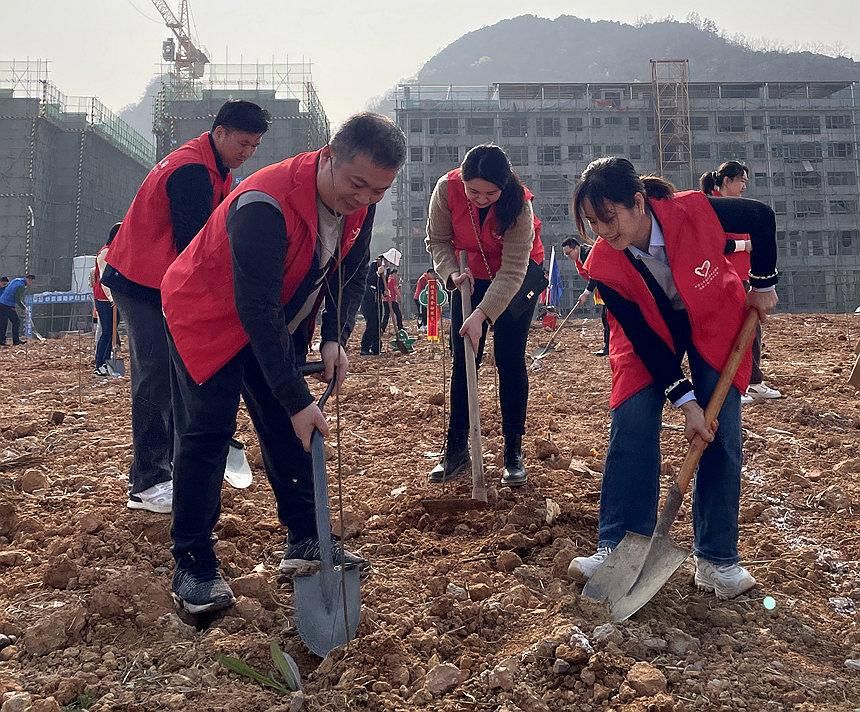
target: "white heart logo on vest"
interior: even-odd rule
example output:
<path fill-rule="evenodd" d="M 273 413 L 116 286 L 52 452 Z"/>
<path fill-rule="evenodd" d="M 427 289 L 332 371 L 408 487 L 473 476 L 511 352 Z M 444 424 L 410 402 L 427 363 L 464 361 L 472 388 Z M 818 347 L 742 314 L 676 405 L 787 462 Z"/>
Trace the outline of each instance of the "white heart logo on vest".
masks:
<path fill-rule="evenodd" d="M 709 260 L 705 260 L 700 266 L 694 269 L 695 274 L 701 277 L 706 278 L 708 275 L 710 270 L 711 264 Z"/>

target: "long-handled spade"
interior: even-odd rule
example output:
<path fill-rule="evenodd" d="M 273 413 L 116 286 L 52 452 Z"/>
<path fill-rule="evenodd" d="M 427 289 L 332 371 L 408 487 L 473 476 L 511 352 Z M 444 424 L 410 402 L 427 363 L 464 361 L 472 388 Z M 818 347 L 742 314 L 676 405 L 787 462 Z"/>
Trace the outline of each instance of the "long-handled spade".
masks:
<path fill-rule="evenodd" d="M 479 401 L 477 387 L 477 371 L 476 354 L 470 339 L 464 337 L 465 360 L 470 428 L 469 438 L 472 472 L 472 499 L 424 499 L 420 502 L 427 512 L 451 512 L 485 508 L 488 504 L 488 493 L 484 475 L 482 449 Z M 464 282 L 460 287 L 463 321 L 472 313 L 471 296 L 468 283 Z M 460 252 L 460 271 L 466 270 L 466 253 Z"/>
<path fill-rule="evenodd" d="M 608 603 L 612 617 L 616 621 L 625 620 L 641 608 L 655 595 L 689 555 L 687 550 L 676 545 L 669 536 L 669 529 L 675 518 L 707 444 L 701 437 L 695 436 L 676 480 L 671 487 L 651 537 L 629 532 L 594 574 L 583 590 L 583 595 L 596 601 Z M 753 339 L 758 319 L 758 312 L 752 309 L 747 316 L 705 411 L 704 418 L 706 423 L 713 424 L 722 407 L 738 368 Z"/>
<path fill-rule="evenodd" d="M 309 575 L 296 575 L 293 579 L 296 628 L 301 638 L 314 654 L 324 657 L 333 649 L 346 643 L 354 638 L 359 624 L 361 605 L 359 568 L 341 566 L 336 571 L 334 565 L 324 446 L 322 432 L 315 430 L 312 437 L 312 453 L 316 524 L 320 550 L 320 569 Z M 319 408 L 323 408 L 337 381 L 336 372 L 319 401 Z"/>
<path fill-rule="evenodd" d="M 548 355 L 555 348 L 555 341 L 561 330 L 567 321 L 580 304 L 576 303 L 570 310 L 556 329 L 551 336 L 547 344 L 543 347 L 536 349 L 531 355 L 534 363 Z"/>

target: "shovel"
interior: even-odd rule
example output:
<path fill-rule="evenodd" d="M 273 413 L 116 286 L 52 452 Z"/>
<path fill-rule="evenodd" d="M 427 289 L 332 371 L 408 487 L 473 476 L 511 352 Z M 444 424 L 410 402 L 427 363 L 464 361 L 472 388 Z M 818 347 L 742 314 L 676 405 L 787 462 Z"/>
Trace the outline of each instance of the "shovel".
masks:
<path fill-rule="evenodd" d="M 117 331 L 118 327 L 117 308 L 114 303 L 112 310 L 112 334 L 111 357 L 105 361 L 109 373 L 113 376 L 120 377 L 125 375 L 125 368 L 124 359 L 117 357 L 118 347 L 118 333 Z"/>
<path fill-rule="evenodd" d="M 228 454 L 225 468 L 224 479 L 231 486 L 238 489 L 244 489 L 250 486 L 253 480 L 253 475 L 245 451 L 245 445 L 232 437 L 229 442 Z M 298 368 L 299 373 L 303 376 L 324 372 L 323 361 L 302 364 Z"/>
<path fill-rule="evenodd" d="M 323 658 L 332 650 L 354 639 L 359 624 L 361 605 L 359 568 L 340 566 L 338 570 L 334 569 L 326 468 L 323 435 L 318 429 L 312 435 L 312 455 L 316 521 L 320 550 L 320 569 L 309 575 L 296 575 L 293 579 L 296 629 L 310 651 Z M 323 408 L 337 380 L 335 374 L 319 401 L 319 408 Z"/>
<path fill-rule="evenodd" d="M 651 537 L 629 532 L 594 574 L 583 589 L 583 595 L 596 601 L 608 603 L 613 620 L 622 621 L 633 615 L 655 595 L 689 555 L 687 550 L 676 545 L 669 536 L 669 529 L 677 515 L 684 496 L 694 475 L 707 443 L 697 435 L 692 440 L 686 457 L 675 481 L 671 486 Z M 724 402 L 740 363 L 751 344 L 758 320 L 758 312 L 752 309 L 747 316 L 704 413 L 705 423 L 713 424 Z"/>
<path fill-rule="evenodd" d="M 534 361 L 542 359 L 554 350 L 555 340 L 569 318 L 580 304 L 576 303 L 571 309 L 551 336 L 547 344 L 543 347 L 535 350 L 531 355 Z"/>
<path fill-rule="evenodd" d="M 447 512 L 486 508 L 488 504 L 488 496 L 483 467 L 479 401 L 477 387 L 477 374 L 476 355 L 470 339 L 464 337 L 465 360 L 467 385 L 470 431 L 469 437 L 472 472 L 472 496 L 470 500 L 456 499 L 432 499 L 422 500 L 421 503 L 427 512 Z M 472 313 L 471 296 L 468 283 L 464 282 L 460 287 L 463 321 Z M 466 270 L 466 255 L 463 250 L 460 254 L 460 271 Z"/>

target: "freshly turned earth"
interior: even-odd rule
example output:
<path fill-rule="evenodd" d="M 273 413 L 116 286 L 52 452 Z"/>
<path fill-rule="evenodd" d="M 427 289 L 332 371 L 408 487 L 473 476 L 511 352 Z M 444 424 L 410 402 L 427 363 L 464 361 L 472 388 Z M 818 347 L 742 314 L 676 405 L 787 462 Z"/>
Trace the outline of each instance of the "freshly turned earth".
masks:
<path fill-rule="evenodd" d="M 531 712 L 573 710 L 853 710 L 860 702 L 860 660 L 860 393 L 847 384 L 860 318 L 843 316 L 777 315 L 767 325 L 764 368 L 768 381 L 786 397 L 744 409 L 745 460 L 740 522 L 742 557 L 760 583 L 750 594 L 725 604 L 694 589 L 691 563 L 686 563 L 649 605 L 627 622 L 612 625 L 601 608 L 579 598 L 579 587 L 565 579 L 568 562 L 595 547 L 601 464 L 608 443 L 608 362 L 591 354 L 600 344 L 600 322 L 580 320 L 563 332 L 559 347 L 532 372 L 526 451 L 529 484 L 514 492 L 502 487 L 492 509 L 444 516 L 426 514 L 419 500 L 444 494 L 425 482 L 443 435 L 443 361 L 440 348 L 419 340 L 414 354 L 359 358 L 354 338 L 352 372 L 340 406 L 344 525 L 350 546 L 372 561 L 374 570 L 362 585 L 363 617 L 357 640 L 323 661 L 307 653 L 292 624 L 292 591 L 275 580 L 283 539 L 249 419 L 241 413 L 238 437 L 246 441 L 256 480 L 247 491 L 224 488 L 217 553 L 238 597 L 237 605 L 200 632 L 177 617 L 170 599 L 169 517 L 125 509 L 126 477 L 130 458 L 129 381 L 95 379 L 85 356 L 79 393 L 77 338 L 0 350 L 0 693 L 9 709 L 44 710 L 416 710 Z M 267 675 L 272 640 L 295 658 L 305 681 L 304 695 L 282 696 L 219 667 L 218 653 L 236 655 Z M 486 473 L 497 482 L 502 445 L 492 370 L 484 366 L 480 378 Z M 686 450 L 677 413 L 665 411 L 664 477 L 677 470 Z M 677 542 L 691 545 L 691 507 L 685 503 L 672 533 Z M 337 513 L 337 445 L 332 437 L 328 468 Z M 548 333 L 534 327 L 528 350 L 544 345 Z M 461 481 L 445 495 L 469 497 L 470 485 Z M 778 601 L 772 614 L 761 605 L 766 594 Z"/>

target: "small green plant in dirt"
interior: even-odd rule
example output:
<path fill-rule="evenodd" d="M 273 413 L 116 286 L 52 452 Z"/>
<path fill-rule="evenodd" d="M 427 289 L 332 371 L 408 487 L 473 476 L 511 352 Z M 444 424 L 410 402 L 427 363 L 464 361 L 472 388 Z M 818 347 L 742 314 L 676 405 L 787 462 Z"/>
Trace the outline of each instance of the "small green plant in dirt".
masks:
<path fill-rule="evenodd" d="M 299 670 L 297 665 L 291 656 L 280 649 L 276 643 L 271 643 L 270 650 L 272 660 L 283 681 L 276 679 L 273 672 L 264 675 L 240 658 L 221 654 L 218 658 L 218 662 L 226 669 L 256 682 L 262 686 L 270 688 L 281 694 L 287 694 L 291 692 L 301 690 L 302 684 Z"/>
<path fill-rule="evenodd" d="M 95 703 L 96 699 L 94 696 L 86 693 L 82 693 L 73 701 L 63 708 L 64 712 L 80 712 L 88 710 Z"/>

